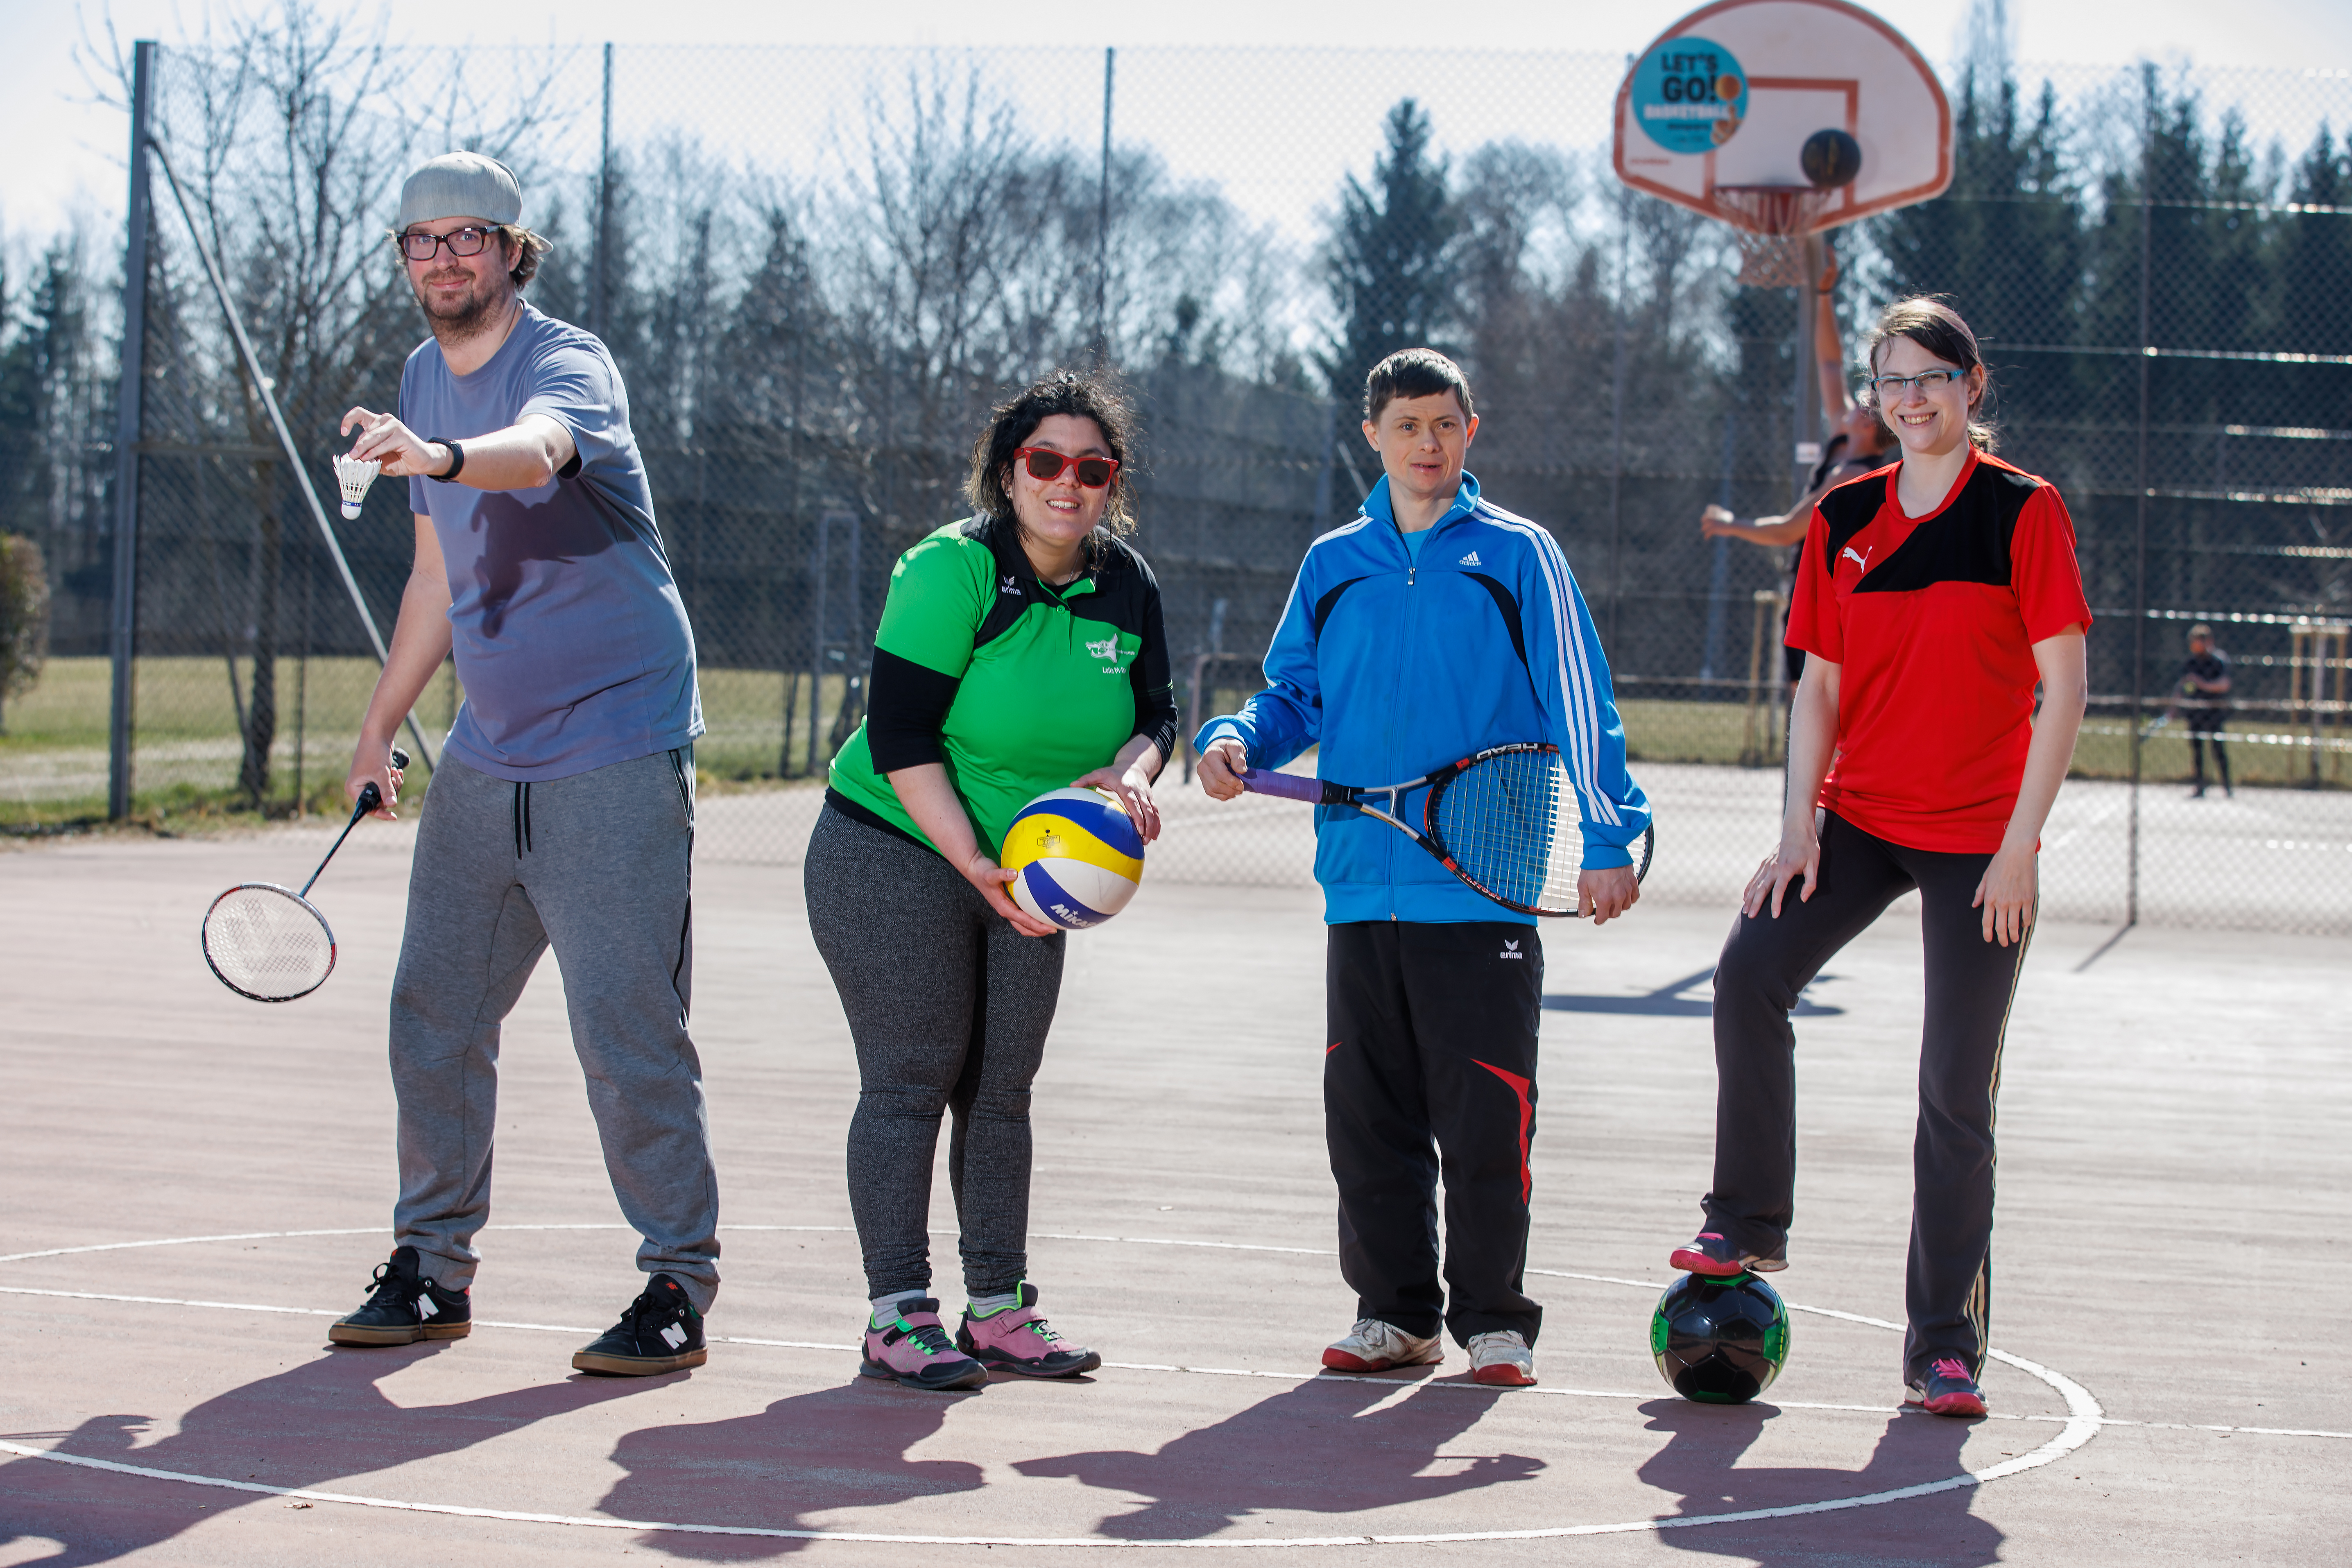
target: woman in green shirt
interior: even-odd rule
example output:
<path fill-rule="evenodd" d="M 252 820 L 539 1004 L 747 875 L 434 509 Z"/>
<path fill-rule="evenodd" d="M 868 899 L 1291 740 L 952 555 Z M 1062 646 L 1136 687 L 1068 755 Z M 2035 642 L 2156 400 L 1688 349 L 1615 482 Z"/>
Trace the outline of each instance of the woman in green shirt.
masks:
<path fill-rule="evenodd" d="M 1075 784 L 1115 793 L 1148 842 L 1160 828 L 1150 784 L 1173 746 L 1176 714 L 1159 592 L 1147 564 L 1119 536 L 1132 529 L 1119 480 L 1132 414 L 1110 386 L 1064 372 L 1000 406 L 976 446 L 967 491 L 977 515 L 929 534 L 898 561 L 877 632 L 867 720 L 837 755 L 803 868 L 811 930 L 842 999 L 858 1057 L 862 1089 L 848 1137 L 848 1181 L 872 1304 L 860 1371 L 926 1389 L 978 1387 L 993 1366 L 1035 1376 L 1071 1376 L 1100 1365 L 1097 1354 L 1062 1342 L 1045 1323 L 1024 1270 L 1031 1147 L 1029 1096 L 1058 994 L 1066 935 L 1018 909 L 995 858 L 1010 819 L 1036 795 Z M 931 1295 L 927 1221 L 941 1111 L 953 1118 L 949 1157 L 969 1304 L 950 1342 Z"/>

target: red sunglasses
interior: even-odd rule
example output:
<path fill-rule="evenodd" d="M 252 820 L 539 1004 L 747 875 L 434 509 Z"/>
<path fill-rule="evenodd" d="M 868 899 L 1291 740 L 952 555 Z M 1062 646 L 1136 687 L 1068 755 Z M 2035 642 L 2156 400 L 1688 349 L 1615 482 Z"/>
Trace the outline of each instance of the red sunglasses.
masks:
<path fill-rule="evenodd" d="M 1083 488 L 1099 489 L 1108 486 L 1120 464 L 1115 459 L 1094 457 L 1073 457 L 1046 447 L 1027 447 L 1015 449 L 1014 458 L 1024 461 L 1028 475 L 1041 482 L 1050 482 L 1059 478 L 1066 468 L 1075 463 L 1076 483 Z"/>

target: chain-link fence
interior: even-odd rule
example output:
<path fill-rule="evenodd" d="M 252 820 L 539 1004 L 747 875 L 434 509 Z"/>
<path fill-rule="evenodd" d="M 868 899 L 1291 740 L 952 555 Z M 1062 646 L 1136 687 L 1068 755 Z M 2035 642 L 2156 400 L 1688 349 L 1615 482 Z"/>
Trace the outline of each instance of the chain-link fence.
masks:
<path fill-rule="evenodd" d="M 383 236 L 404 167 L 451 143 L 493 150 L 522 173 L 531 221 L 558 241 L 530 297 L 601 333 L 619 358 L 703 665 L 706 854 L 796 860 L 825 761 L 857 721 L 872 630 L 897 553 L 960 511 L 958 481 L 989 402 L 1045 368 L 1105 357 L 1129 377 L 1143 415 L 1136 541 L 1160 577 L 1188 718 L 1245 695 L 1307 542 L 1349 516 L 1376 474 L 1349 390 L 1389 348 L 1434 342 L 1469 366 L 1484 421 L 1470 460 L 1489 496 L 1557 533 L 1605 635 L 1638 773 L 1660 805 L 1655 894 L 1724 901 L 1773 835 L 1782 724 L 1780 553 L 1698 534 L 1708 502 L 1749 518 L 1790 504 L 1809 365 L 1794 292 L 1736 287 L 1728 232 L 1615 184 L 1606 145 L 1622 62 L 1603 56 L 1205 50 L 940 52 L 695 48 L 362 55 L 296 77 L 282 33 L 222 53 L 153 52 L 150 114 L 194 223 L 158 168 L 146 234 L 134 602 L 127 779 L 135 798 L 218 791 L 281 802 L 337 788 L 374 668 L 367 637 L 213 297 L 194 236 L 215 253 L 303 460 L 322 477 L 344 407 L 393 405 L 401 360 L 422 332 Z M 2052 913 L 2352 930 L 2345 624 L 2352 605 L 2352 73 L 2017 69 L 1979 62 L 1952 79 L 1957 178 L 1946 197 L 1842 231 L 1836 306 L 1848 331 L 1898 293 L 1948 294 L 1985 340 L 2005 457 L 2057 482 L 2074 511 L 2093 605 L 2093 716 L 2044 846 Z M 42 681 L 7 709 L 0 811 L 55 816 L 106 795 L 109 599 L 89 572 L 57 585 L 60 635 Z M 1158 878 L 1304 881 L 1308 828 L 1279 801 L 1219 809 L 1173 790 Z M 2197 622 L 2231 657 L 2231 795 L 2188 800 L 2185 725 L 2162 721 Z M 388 628 L 409 556 L 404 493 L 388 484 L 337 535 L 365 602 Z M 436 735 L 460 698 L 453 677 L 434 686 L 417 717 Z M 87 539 L 51 542 L 52 558 L 93 559 Z"/>

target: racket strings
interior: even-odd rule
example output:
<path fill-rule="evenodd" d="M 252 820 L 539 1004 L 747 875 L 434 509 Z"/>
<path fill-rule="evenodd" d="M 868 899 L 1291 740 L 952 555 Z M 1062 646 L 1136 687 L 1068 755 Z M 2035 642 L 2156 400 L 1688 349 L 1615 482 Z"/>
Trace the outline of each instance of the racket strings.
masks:
<path fill-rule="evenodd" d="M 334 940 L 320 918 L 296 896 L 277 888 L 247 886 L 230 890 L 215 901 L 204 924 L 203 942 L 206 960 L 224 981 L 245 994 L 265 1000 L 289 1000 L 317 988 L 333 969 Z"/>
<path fill-rule="evenodd" d="M 1437 798 L 1432 825 L 1447 852 L 1466 875 L 1507 902 L 1536 910 L 1568 911 L 1578 908 L 1577 877 L 1581 866 L 1581 838 L 1573 789 L 1557 755 L 1534 752 L 1505 753 L 1480 763 L 1448 781 Z"/>

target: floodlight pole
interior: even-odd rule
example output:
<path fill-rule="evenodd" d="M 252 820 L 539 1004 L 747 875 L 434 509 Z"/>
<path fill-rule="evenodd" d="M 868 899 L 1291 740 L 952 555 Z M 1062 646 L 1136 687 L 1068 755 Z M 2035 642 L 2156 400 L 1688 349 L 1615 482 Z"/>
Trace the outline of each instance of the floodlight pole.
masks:
<path fill-rule="evenodd" d="M 139 519 L 140 445 L 142 430 L 144 300 L 151 210 L 147 151 L 156 45 L 152 39 L 134 42 L 123 326 L 115 448 L 117 492 L 110 637 L 111 672 L 108 816 L 117 821 L 131 810 L 132 703 L 136 639 L 137 540 Z"/>
<path fill-rule="evenodd" d="M 1116 48 L 1107 47 L 1105 52 L 1101 155 L 1099 171 L 1095 358 L 1098 368 L 1108 364 L 1109 358 L 1108 317 L 1108 227 Z"/>

